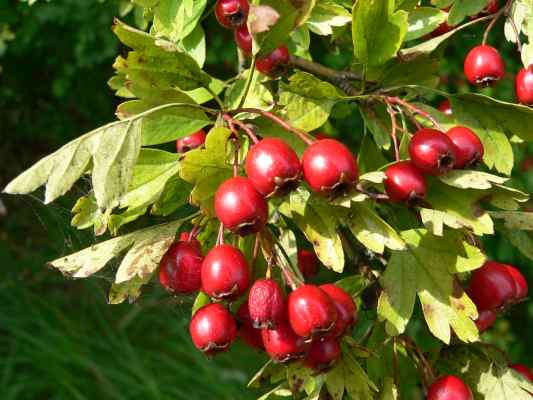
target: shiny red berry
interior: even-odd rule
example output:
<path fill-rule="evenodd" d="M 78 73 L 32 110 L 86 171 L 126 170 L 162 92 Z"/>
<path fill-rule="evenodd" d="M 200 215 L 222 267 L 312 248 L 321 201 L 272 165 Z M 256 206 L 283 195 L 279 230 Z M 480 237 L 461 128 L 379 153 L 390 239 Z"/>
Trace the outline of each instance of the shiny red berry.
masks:
<path fill-rule="evenodd" d="M 298 336 L 287 323 L 283 323 L 275 329 L 266 329 L 262 331 L 263 344 L 268 355 L 276 362 L 287 362 L 304 357 L 308 347 L 302 337 Z"/>
<path fill-rule="evenodd" d="M 162 285 L 168 290 L 172 292 L 187 294 L 193 293 L 201 289 L 201 269 L 203 258 L 198 247 L 191 242 L 179 241 L 172 244 L 160 261 L 159 278 Z"/>
<path fill-rule="evenodd" d="M 497 318 L 497 314 L 495 311 L 491 310 L 480 310 L 479 313 L 478 318 L 474 321 L 480 333 L 482 333 L 489 329 L 495 323 Z"/>
<path fill-rule="evenodd" d="M 527 297 L 528 293 L 528 285 L 526 279 L 518 269 L 511 265 L 503 264 L 512 277 L 515 284 L 516 293 L 515 300 L 519 301 Z"/>
<path fill-rule="evenodd" d="M 438 110 L 447 115 L 452 115 L 453 111 L 452 112 L 451 102 L 447 99 L 445 100 L 443 100 L 438 106 Z"/>
<path fill-rule="evenodd" d="M 261 330 L 254 328 L 250 316 L 247 302 L 244 302 L 239 308 L 236 315 L 239 327 L 238 328 L 238 334 L 241 339 L 249 346 L 256 349 L 264 349 L 263 341 L 262 339 Z"/>
<path fill-rule="evenodd" d="M 201 245 L 199 241 L 195 238 L 191 238 L 190 240 L 190 233 L 188 232 L 181 232 L 179 236 L 179 240 L 182 241 L 191 243 L 194 247 L 198 249 L 198 252 L 201 252 Z"/>
<path fill-rule="evenodd" d="M 286 317 L 286 304 L 283 292 L 281 288 L 275 280 L 271 279 L 260 279 L 255 281 L 250 290 L 248 298 L 248 305 L 251 319 L 254 327 L 264 329 L 266 328 L 271 329 L 275 328 L 285 321 Z"/>
<path fill-rule="evenodd" d="M 317 372 L 324 372 L 330 370 L 341 357 L 341 348 L 336 338 L 321 338 L 311 343 L 306 357 L 303 362 L 305 366 L 312 369 Z"/>
<path fill-rule="evenodd" d="M 481 268 L 474 271 L 471 278 L 468 293 L 471 298 L 479 310 L 494 310 L 506 305 L 506 304 L 515 300 L 516 296 L 516 285 L 512 275 L 504 265 L 493 261 L 487 261 Z"/>
<path fill-rule="evenodd" d="M 432 175 L 440 175 L 450 170 L 455 166 L 456 154 L 455 146 L 449 137 L 445 134 L 437 130 L 424 128 L 417 131 L 411 139 L 409 146 L 409 152 L 412 162 L 423 172 Z"/>
<path fill-rule="evenodd" d="M 252 55 L 252 38 L 246 25 L 242 25 L 242 26 L 234 30 L 234 38 L 237 45 L 247 57 Z"/>
<path fill-rule="evenodd" d="M 290 58 L 289 49 L 285 46 L 280 46 L 267 56 L 261 57 L 256 60 L 256 69 L 260 72 L 266 75 L 274 78 L 282 75 L 286 73 Z"/>
<path fill-rule="evenodd" d="M 409 204 L 415 204 L 425 197 L 427 190 L 426 179 L 420 170 L 410 161 L 400 161 L 391 165 L 385 170 L 386 178 L 384 182 L 386 192 L 392 202 L 405 202 Z"/>
<path fill-rule="evenodd" d="M 499 9 L 499 0 L 491 0 L 487 6 L 483 9 L 482 13 L 487 14 L 492 14 L 496 13 Z"/>
<path fill-rule="evenodd" d="M 237 329 L 235 320 L 228 310 L 220 304 L 209 304 L 198 310 L 194 315 L 189 326 L 189 331 L 196 348 L 208 355 L 213 355 L 217 353 L 226 351 L 234 340 L 237 333 Z"/>
<path fill-rule="evenodd" d="M 226 228 L 242 236 L 258 232 L 265 226 L 268 215 L 268 207 L 266 201 L 255 188 L 249 179 L 242 177 L 235 177 L 227 180 L 221 184 L 216 193 L 215 198 L 215 211 L 218 218 Z"/>
<path fill-rule="evenodd" d="M 302 249 L 297 252 L 298 262 L 298 266 L 304 278 L 310 278 L 316 275 L 318 268 L 319 264 L 319 260 L 314 251 L 310 250 Z"/>
<path fill-rule="evenodd" d="M 201 146 L 205 143 L 206 138 L 206 134 L 204 130 L 200 130 L 190 135 L 176 140 L 176 148 L 178 153 L 184 153 Z"/>
<path fill-rule="evenodd" d="M 245 165 L 246 174 L 258 192 L 265 196 L 269 196 L 278 194 L 283 195 L 294 189 L 297 185 L 301 175 L 301 165 L 298 157 L 294 150 L 283 141 L 277 138 L 266 138 L 251 147 L 247 155 Z"/>
<path fill-rule="evenodd" d="M 530 382 L 533 382 L 533 373 L 530 368 L 523 364 L 512 364 L 508 366 L 513 369 L 523 376 L 526 379 Z"/>
<path fill-rule="evenodd" d="M 521 68 L 515 78 L 515 93 L 518 101 L 523 104 L 528 105 L 533 105 L 533 64 L 526 69 Z"/>
<path fill-rule="evenodd" d="M 482 160 L 484 153 L 484 147 L 481 141 L 474 131 L 462 126 L 456 126 L 447 131 L 448 136 L 454 144 L 456 157 L 455 164 L 455 168 L 459 169 L 471 167 Z"/>
<path fill-rule="evenodd" d="M 473 47 L 467 55 L 464 62 L 464 73 L 469 82 L 475 85 L 488 86 L 504 77 L 505 69 L 505 64 L 497 49 L 493 47 L 485 45 Z"/>
<path fill-rule="evenodd" d="M 439 378 L 430 386 L 427 397 L 427 400 L 473 400 L 474 398 L 470 389 L 462 380 L 455 376 L 447 375 Z"/>
<path fill-rule="evenodd" d="M 295 333 L 307 340 L 309 340 L 327 335 L 334 329 L 337 316 L 336 308 L 333 302 L 326 292 L 314 285 L 303 285 L 290 293 L 288 301 L 288 315 L 290 324 Z"/>
<path fill-rule="evenodd" d="M 232 29 L 245 25 L 248 17 L 249 9 L 249 5 L 248 0 L 218 0 L 215 7 L 215 14 L 218 21 L 224 27 Z"/>
<path fill-rule="evenodd" d="M 312 190 L 319 194 L 333 198 L 343 194 L 355 186 L 358 180 L 358 166 L 355 157 L 345 145 L 340 142 L 333 139 L 324 139 L 316 142 L 308 147 L 303 154 L 302 162 L 304 175 L 306 181 Z"/>
<path fill-rule="evenodd" d="M 209 251 L 202 264 L 201 273 L 201 278 L 203 291 L 215 299 L 234 299 L 238 297 L 248 289 L 250 282 L 250 273 L 248 264 L 244 256 L 240 250 L 230 245 L 223 244 L 215 247 Z"/>
<path fill-rule="evenodd" d="M 357 308 L 351 296 L 343 289 L 333 284 L 325 284 L 318 287 L 322 290 L 330 297 L 334 304 L 336 309 L 337 317 L 334 328 L 330 333 L 330 336 L 335 337 L 339 337 L 345 334 L 357 321 Z"/>

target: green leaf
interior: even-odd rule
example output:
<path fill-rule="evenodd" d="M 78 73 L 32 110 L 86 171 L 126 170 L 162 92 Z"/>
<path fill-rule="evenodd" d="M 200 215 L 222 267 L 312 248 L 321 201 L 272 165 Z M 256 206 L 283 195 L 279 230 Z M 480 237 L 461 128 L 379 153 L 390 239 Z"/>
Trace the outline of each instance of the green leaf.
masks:
<path fill-rule="evenodd" d="M 448 185 L 462 189 L 489 189 L 493 187 L 493 184 L 502 184 L 509 180 L 507 178 L 501 177 L 480 171 L 468 170 L 453 170 L 439 177 L 440 180 Z"/>
<path fill-rule="evenodd" d="M 153 274 L 148 274 L 142 278 L 137 276 L 126 282 L 120 283 L 119 284 L 115 283 L 112 284 L 108 295 L 108 303 L 114 305 L 119 304 L 127 300 L 131 303 L 135 302 L 141 294 L 141 287 L 148 283 Z"/>
<path fill-rule="evenodd" d="M 481 374 L 479 382 L 477 386 L 477 391 L 481 393 L 486 400 L 527 400 L 531 399 L 531 394 L 527 392 L 529 391 L 533 392 L 533 385 L 525 380 L 523 377 L 510 369 L 503 370 L 493 365 L 490 370 Z"/>
<path fill-rule="evenodd" d="M 276 137 L 284 140 L 300 157 L 308 146 L 302 141 L 302 140 L 292 133 L 287 131 L 271 120 L 263 117 L 259 117 L 250 122 L 256 129 L 258 134 L 263 137 Z"/>
<path fill-rule="evenodd" d="M 393 378 L 387 376 L 384 380 L 383 388 L 382 388 L 380 400 L 397 400 L 399 399 L 399 395 L 398 388 L 395 386 Z"/>
<path fill-rule="evenodd" d="M 389 63 L 383 72 L 380 78 L 381 82 L 384 87 L 391 87 L 413 85 L 422 85 L 426 87 L 437 87 L 440 81 L 440 63 L 441 59 L 437 56 L 432 54 L 420 56 L 412 60 L 406 60 L 399 63 L 394 60 Z"/>
<path fill-rule="evenodd" d="M 193 188 L 191 184 L 181 179 L 177 176 L 174 176 L 168 180 L 160 196 L 151 209 L 152 214 L 160 216 L 168 216 L 184 205 L 188 204 L 189 196 Z"/>
<path fill-rule="evenodd" d="M 368 130 L 372 133 L 375 143 L 381 148 L 386 150 L 390 149 L 391 143 L 391 119 L 384 104 L 378 103 L 372 107 L 368 107 L 364 105 L 359 106 Z"/>
<path fill-rule="evenodd" d="M 490 0 L 455 0 L 453 5 L 449 12 L 448 19 L 448 23 L 452 26 L 456 25 L 463 21 L 466 17 L 476 15 L 482 11 L 488 4 Z"/>
<path fill-rule="evenodd" d="M 441 10 L 431 7 L 420 7 L 413 10 L 409 13 L 408 20 L 409 27 L 406 35 L 405 40 L 412 40 L 420 38 L 432 32 L 441 24 L 447 20 L 447 14 Z"/>
<path fill-rule="evenodd" d="M 205 292 L 201 291 L 200 291 L 197 296 L 193 304 L 191 312 L 192 316 L 201 308 L 210 303 L 210 298 Z"/>
<path fill-rule="evenodd" d="M 378 389 L 370 379 L 365 371 L 361 366 L 348 346 L 343 346 L 343 361 L 345 386 L 345 390 L 353 399 L 370 400 L 374 399 L 374 392 L 378 392 Z"/>
<path fill-rule="evenodd" d="M 331 35 L 333 32 L 332 28 L 335 27 L 345 26 L 351 22 L 351 16 L 349 11 L 339 4 L 332 0 L 319 0 L 313 9 L 311 15 L 307 21 L 307 25 L 310 31 L 319 35 Z"/>
<path fill-rule="evenodd" d="M 95 199 L 93 195 L 88 196 L 83 196 L 78 199 L 72 210 L 73 218 L 72 216 L 71 225 L 81 230 L 94 226 L 94 230 L 96 237 L 104 234 L 107 229 L 107 217 L 98 207 Z"/>
<path fill-rule="evenodd" d="M 503 219 L 506 228 L 510 230 L 522 230 L 533 231 L 533 213 L 529 212 L 505 211 L 499 211 L 495 212 L 490 212 L 491 216 L 498 219 Z"/>
<path fill-rule="evenodd" d="M 505 230 L 502 232 L 506 238 L 525 256 L 532 260 L 533 260 L 533 238 L 531 233 L 527 232 L 512 230 Z"/>
<path fill-rule="evenodd" d="M 269 79 L 268 77 L 257 73 L 254 73 L 249 91 L 244 102 L 243 107 L 248 108 L 257 108 L 267 110 L 271 108 L 274 101 L 272 95 L 265 85 L 261 84 Z M 244 94 L 246 83 L 250 71 L 249 69 L 242 72 L 242 76 L 232 85 L 226 93 L 225 103 L 229 109 L 235 109 L 239 106 L 241 99 Z"/>
<path fill-rule="evenodd" d="M 333 369 L 326 374 L 325 379 L 325 384 L 328 392 L 333 400 L 342 400 L 344 395 L 345 387 L 345 374 L 344 367 L 343 363 L 338 363 Z"/>
<path fill-rule="evenodd" d="M 154 32 L 157 37 L 165 37 L 174 42 L 178 42 L 191 34 L 197 25 L 207 4 L 207 0 L 160 0 L 157 5 L 153 10 L 154 14 L 153 27 Z"/>
<path fill-rule="evenodd" d="M 307 22 L 318 0 L 292 0 L 291 2 L 298 11 L 298 16 L 296 20 L 296 27 L 300 27 Z"/>
<path fill-rule="evenodd" d="M 180 48 L 194 59 L 200 67 L 203 67 L 206 57 L 206 44 L 205 33 L 201 25 L 197 25 L 195 29 L 186 37 L 180 42 Z"/>

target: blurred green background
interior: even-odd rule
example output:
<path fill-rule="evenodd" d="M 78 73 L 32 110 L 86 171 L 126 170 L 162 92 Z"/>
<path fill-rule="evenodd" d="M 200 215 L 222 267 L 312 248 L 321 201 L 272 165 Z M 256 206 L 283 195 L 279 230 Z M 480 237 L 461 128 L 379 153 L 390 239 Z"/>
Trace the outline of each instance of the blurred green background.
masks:
<path fill-rule="evenodd" d="M 0 391 L 2 399 L 237 399 L 256 398 L 257 394 L 245 389 L 245 384 L 265 359 L 239 344 L 227 354 L 210 361 L 194 350 L 187 333 L 190 299 L 168 299 L 155 282 L 147 288 L 145 297 L 133 305 L 108 306 L 105 302 L 110 277 L 103 275 L 81 281 L 65 280 L 60 274 L 45 267 L 47 261 L 94 243 L 93 234 L 70 229 L 69 222 L 73 199 L 89 189 L 82 183 L 68 196 L 47 207 L 41 203 L 42 195 L 1 198 L 6 209 L 0 208 L 0 264 L 2 272 L 0 283 Z M 54 0 L 32 4 L 4 0 L 0 6 L 0 187 L 42 157 L 77 136 L 113 119 L 114 108 L 119 103 L 105 83 L 112 73 L 111 65 L 120 48 L 110 29 L 113 17 L 119 13 L 119 2 L 113 1 Z M 533 305 L 525 303 L 513 308 L 506 318 L 501 318 L 487 338 L 506 350 L 513 361 L 533 365 L 533 353 L 526 351 L 533 338 L 532 316 Z M 208 42 L 207 70 L 221 79 L 235 73 L 236 57 L 230 32 L 220 29 L 211 16 L 203 22 Z M 478 27 L 458 35 L 448 47 L 442 67 L 443 88 L 452 92 L 468 90 L 462 78 L 462 60 L 467 51 L 481 39 Z M 501 26 L 497 26 L 490 40 L 505 52 L 509 75 L 491 94 L 498 98 L 513 101 L 511 76 L 519 67 L 516 50 L 504 41 Z M 518 265 L 532 283 L 533 274 L 529 261 L 500 236 L 487 240 L 486 249 L 493 258 Z M 533 173 L 523 170 L 532 164 L 527 148 L 516 146 L 517 164 L 514 185 L 533 193 Z M 328 44 L 319 38 L 312 49 L 314 57 L 333 67 L 343 67 L 351 57 L 344 52 L 324 54 Z M 353 118 L 328 128 L 334 132 L 339 126 L 348 134 L 360 128 L 360 120 Z"/>

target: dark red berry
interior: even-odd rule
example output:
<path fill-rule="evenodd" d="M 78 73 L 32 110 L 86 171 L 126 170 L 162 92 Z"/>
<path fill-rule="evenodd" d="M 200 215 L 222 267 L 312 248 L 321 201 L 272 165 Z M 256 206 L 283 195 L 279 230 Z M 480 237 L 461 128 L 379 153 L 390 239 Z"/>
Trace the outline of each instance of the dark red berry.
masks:
<path fill-rule="evenodd" d="M 456 27 L 454 26 L 449 25 L 447 21 L 446 21 L 442 23 L 435 29 L 435 30 L 430 33 L 430 36 L 433 37 L 441 36 L 442 35 L 449 32 L 450 31 Z"/>
<path fill-rule="evenodd" d="M 276 362 L 287 362 L 304 357 L 307 351 L 307 346 L 302 338 L 295 333 L 289 325 L 288 323 L 284 323 L 272 330 L 266 329 L 262 331 L 263 344 L 268 355 Z"/>
<path fill-rule="evenodd" d="M 528 293 L 528 285 L 526 279 L 518 269 L 511 265 L 503 264 L 512 277 L 515 284 L 516 292 L 515 301 L 519 301 L 527 297 Z"/>
<path fill-rule="evenodd" d="M 351 328 L 357 321 L 357 308 L 351 296 L 341 288 L 333 284 L 325 284 L 318 287 L 321 289 L 330 297 L 334 304 L 336 309 L 337 317 L 334 328 L 330 333 L 330 336 L 335 337 L 339 337 L 345 334 L 349 328 Z"/>
<path fill-rule="evenodd" d="M 496 13 L 499 9 L 499 1 L 497 0 L 491 0 L 487 6 L 482 10 L 482 14 L 492 14 Z"/>
<path fill-rule="evenodd" d="M 176 148 L 178 153 L 184 153 L 201 146 L 205 143 L 206 138 L 206 134 L 204 130 L 200 130 L 190 135 L 176 140 Z"/>
<path fill-rule="evenodd" d="M 427 397 L 427 400 L 473 400 L 474 398 L 470 389 L 462 380 L 455 376 L 448 375 L 439 378 L 430 386 Z"/>
<path fill-rule="evenodd" d="M 295 333 L 308 340 L 328 335 L 334 328 L 337 317 L 336 307 L 328 294 L 318 287 L 313 285 L 303 285 L 290 293 L 288 301 L 288 315 L 290 324 Z"/>
<path fill-rule="evenodd" d="M 245 169 L 248 177 L 258 192 L 265 196 L 269 196 L 277 194 L 283 195 L 291 191 L 297 186 L 301 173 L 301 166 L 300 161 L 296 153 L 283 140 L 276 138 L 265 138 L 250 148 L 246 158 Z"/>
<path fill-rule="evenodd" d="M 215 197 L 215 211 L 219 219 L 226 228 L 242 236 L 258 232 L 265 226 L 268 215 L 268 207 L 266 201 L 254 187 L 249 179 L 242 177 L 235 177 L 227 180 L 218 188 Z"/>
<path fill-rule="evenodd" d="M 189 326 L 189 331 L 196 348 L 208 355 L 213 355 L 227 350 L 236 337 L 237 329 L 235 320 L 226 308 L 220 304 L 208 304 L 197 311 L 194 315 Z"/>
<path fill-rule="evenodd" d="M 248 264 L 244 256 L 240 250 L 230 245 L 223 244 L 215 247 L 209 251 L 202 264 L 201 277 L 203 291 L 215 299 L 235 299 L 248 289 L 250 282 L 250 273 Z"/>
<path fill-rule="evenodd" d="M 198 249 L 198 252 L 201 252 L 201 245 L 199 241 L 195 238 L 190 239 L 190 233 L 188 232 L 181 232 L 179 236 L 179 240 L 182 241 L 191 243 L 194 247 Z"/>
<path fill-rule="evenodd" d="M 310 250 L 302 249 L 299 250 L 297 255 L 298 257 L 298 266 L 304 278 L 310 278 L 316 275 L 318 269 L 319 261 L 314 251 Z"/>
<path fill-rule="evenodd" d="M 533 105 L 533 64 L 526 69 L 520 69 L 515 79 L 515 93 L 518 101 L 523 104 L 528 105 Z"/>
<path fill-rule="evenodd" d="M 482 160 L 484 153 L 484 147 L 478 136 L 471 130 L 462 126 L 456 126 L 447 131 L 448 136 L 454 144 L 456 157 L 455 164 L 455 168 L 460 169 L 469 167 L 474 165 Z"/>
<path fill-rule="evenodd" d="M 286 317 L 286 305 L 284 295 L 282 290 L 276 281 L 272 279 L 260 279 L 255 281 L 250 290 L 248 298 L 248 305 L 251 319 L 255 328 L 263 328 L 273 329 L 285 321 Z"/>
<path fill-rule="evenodd" d="M 385 172 L 386 176 L 384 183 L 386 192 L 391 200 L 394 202 L 405 202 L 409 204 L 415 204 L 424 198 L 426 194 L 427 188 L 425 177 L 419 169 L 410 161 L 401 161 L 387 167 Z"/>
<path fill-rule="evenodd" d="M 316 142 L 308 147 L 303 155 L 302 161 L 304 176 L 306 181 L 312 190 L 322 195 L 333 198 L 343 194 L 355 186 L 358 180 L 358 168 L 356 160 L 354 156 L 346 146 L 338 141 L 331 139 L 324 139 Z"/>
<path fill-rule="evenodd" d="M 432 175 L 440 175 L 450 170 L 454 167 L 456 158 L 455 146 L 449 137 L 445 134 L 437 130 L 424 128 L 417 131 L 412 138 L 409 145 L 409 152 L 412 162 L 423 172 Z"/>
<path fill-rule="evenodd" d="M 252 38 L 246 25 L 242 25 L 242 26 L 234 30 L 234 38 L 237 45 L 247 57 L 252 55 Z"/>
<path fill-rule="evenodd" d="M 318 132 L 314 134 L 315 138 L 318 140 L 329 139 L 330 137 L 330 136 L 326 134 L 321 132 Z"/>
<path fill-rule="evenodd" d="M 516 285 L 512 275 L 504 265 L 493 261 L 487 261 L 481 268 L 474 271 L 471 278 L 468 293 L 479 310 L 494 310 L 506 305 L 508 303 L 513 301 L 516 297 Z"/>
<path fill-rule="evenodd" d="M 218 21 L 224 27 L 232 29 L 242 26 L 246 23 L 249 11 L 249 5 L 248 0 L 218 0 L 215 7 L 215 14 Z"/>
<path fill-rule="evenodd" d="M 191 242 L 179 241 L 172 244 L 168 250 L 162 258 L 160 263 L 159 276 L 161 284 L 168 290 L 172 292 L 187 294 L 193 293 L 201 289 L 201 269 L 203 258 L 198 247 Z"/>
<path fill-rule="evenodd" d="M 475 323 L 480 333 L 484 332 L 491 327 L 495 322 L 497 318 L 497 315 L 495 311 L 491 310 L 481 310 L 478 317 L 475 321 Z"/>
<path fill-rule="evenodd" d="M 239 324 L 238 333 L 240 338 L 249 346 L 256 349 L 264 349 L 263 341 L 262 339 L 261 330 L 253 327 L 248 308 L 248 303 L 244 302 L 239 308 L 237 312 L 237 319 Z"/>
<path fill-rule="evenodd" d="M 485 45 L 473 47 L 467 55 L 464 62 L 464 73 L 469 82 L 476 85 L 487 86 L 503 78 L 505 71 L 505 64 L 497 49 L 493 47 Z"/>
<path fill-rule="evenodd" d="M 513 369 L 519 373 L 526 379 L 530 382 L 533 382 L 533 373 L 530 368 L 523 364 L 512 364 L 508 366 Z"/>
<path fill-rule="evenodd" d="M 324 372 L 330 370 L 341 357 L 341 348 L 336 338 L 322 338 L 312 342 L 304 362 L 305 366 L 312 369 L 317 372 Z"/>
<path fill-rule="evenodd" d="M 274 78 L 282 75 L 286 73 L 290 58 L 289 52 L 287 46 L 280 46 L 267 56 L 261 57 L 256 60 L 256 69 L 260 72 L 266 75 Z"/>
<path fill-rule="evenodd" d="M 443 100 L 438 106 L 438 110 L 447 115 L 452 115 L 452 109 L 450 101 L 447 99 L 445 100 Z"/>

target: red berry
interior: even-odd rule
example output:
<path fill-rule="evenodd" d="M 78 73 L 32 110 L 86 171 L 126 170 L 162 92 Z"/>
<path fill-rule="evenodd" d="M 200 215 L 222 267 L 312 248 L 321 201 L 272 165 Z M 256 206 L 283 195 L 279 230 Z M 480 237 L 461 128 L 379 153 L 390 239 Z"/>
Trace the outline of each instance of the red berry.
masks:
<path fill-rule="evenodd" d="M 201 245 L 199 241 L 195 238 L 193 238 L 189 240 L 190 236 L 190 233 L 188 232 L 181 232 L 179 236 L 179 240 L 184 242 L 188 242 L 192 244 L 192 245 L 199 250 L 197 251 L 201 253 Z"/>
<path fill-rule="evenodd" d="M 427 396 L 427 400 L 473 400 L 474 398 L 470 389 L 462 380 L 457 377 L 450 375 L 438 378 L 430 387 Z"/>
<path fill-rule="evenodd" d="M 336 338 L 322 338 L 311 343 L 308 353 L 304 361 L 305 366 L 319 372 L 324 372 L 331 369 L 341 356 L 341 348 Z"/>
<path fill-rule="evenodd" d="M 246 25 L 242 25 L 242 26 L 234 30 L 234 38 L 237 45 L 247 57 L 252 55 L 252 38 Z"/>
<path fill-rule="evenodd" d="M 499 1 L 497 0 L 491 0 L 487 6 L 482 10 L 482 13 L 487 14 L 492 14 L 496 13 L 499 9 Z"/>
<path fill-rule="evenodd" d="M 475 321 L 475 323 L 480 333 L 484 332 L 492 326 L 495 322 L 497 318 L 497 315 L 495 311 L 491 310 L 481 310 L 478 317 Z"/>
<path fill-rule="evenodd" d="M 526 379 L 530 382 L 533 382 L 533 373 L 530 368 L 523 364 L 512 364 L 508 366 L 513 369 L 519 373 Z"/>
<path fill-rule="evenodd" d="M 249 179 L 242 177 L 235 177 L 227 180 L 221 184 L 216 193 L 215 198 L 215 211 L 219 219 L 226 228 L 242 236 L 258 232 L 265 226 L 268 215 L 268 207 L 266 202 L 259 192 L 258 193 Z"/>
<path fill-rule="evenodd" d="M 201 273 L 201 278 L 203 291 L 213 298 L 220 299 L 234 299 L 238 297 L 248 289 L 250 281 L 250 273 L 248 264 L 244 256 L 240 250 L 230 245 L 223 244 L 215 247 L 209 251 L 202 264 Z"/>
<path fill-rule="evenodd" d="M 263 344 L 268 355 L 276 362 L 287 362 L 304 357 L 307 351 L 307 347 L 303 339 L 295 333 L 287 323 L 284 323 L 272 330 L 266 329 L 262 331 Z"/>
<path fill-rule="evenodd" d="M 516 268 L 511 265 L 503 264 L 512 277 L 515 284 L 516 292 L 515 300 L 519 301 L 527 297 L 528 293 L 528 285 L 526 280 L 520 271 Z"/>
<path fill-rule="evenodd" d="M 297 255 L 298 257 L 298 266 L 304 278 L 310 278 L 316 275 L 318 269 L 319 261 L 314 251 L 305 250 L 304 249 L 299 250 Z"/>
<path fill-rule="evenodd" d="M 256 69 L 260 72 L 266 75 L 274 78 L 282 75 L 286 72 L 290 59 L 288 48 L 285 46 L 280 46 L 267 56 L 261 57 L 256 60 Z"/>
<path fill-rule="evenodd" d="M 262 339 L 261 330 L 253 327 L 248 308 L 248 303 L 244 302 L 239 308 L 237 312 L 237 318 L 239 325 L 238 333 L 241 339 L 248 345 L 253 348 L 258 349 L 264 349 L 264 347 Z"/>
<path fill-rule="evenodd" d="M 357 322 L 357 308 L 351 296 L 341 288 L 333 284 L 325 284 L 318 287 L 322 290 L 330 297 L 334 304 L 336 309 L 337 317 L 334 328 L 329 335 L 333 337 L 339 337 L 345 334 L 349 328 L 350 328 Z"/>
<path fill-rule="evenodd" d="M 527 105 L 533 105 L 533 64 L 526 69 L 522 68 L 516 76 L 515 81 L 515 93 L 517 98 L 520 103 Z"/>
<path fill-rule="evenodd" d="M 326 134 L 321 132 L 318 132 L 314 134 L 315 138 L 318 140 L 329 139 L 330 137 L 330 136 Z"/>
<path fill-rule="evenodd" d="M 247 21 L 249 10 L 249 5 L 248 0 L 218 0 L 215 9 L 215 14 L 218 21 L 223 27 L 233 29 L 244 25 Z"/>
<path fill-rule="evenodd" d="M 167 290 L 178 293 L 189 294 L 200 290 L 201 286 L 201 269 L 203 258 L 198 248 L 191 242 L 178 241 L 172 244 L 161 260 L 160 264 L 159 275 L 160 282 Z"/>
<path fill-rule="evenodd" d="M 410 161 L 401 161 L 387 167 L 385 172 L 386 176 L 386 180 L 384 181 L 385 189 L 392 202 L 405 202 L 410 204 L 414 204 L 425 197 L 427 189 L 426 181 L 424 176 L 420 170 Z"/>
<path fill-rule="evenodd" d="M 479 310 L 494 310 L 506 305 L 508 303 L 513 301 L 516 297 L 516 285 L 512 275 L 504 265 L 493 261 L 487 261 L 481 268 L 474 271 L 471 278 L 468 293 Z"/>
<path fill-rule="evenodd" d="M 336 307 L 330 297 L 323 290 L 316 286 L 312 285 L 303 285 L 290 293 L 288 301 L 288 315 L 290 324 L 295 333 L 307 340 L 328 335 L 334 328 L 337 317 Z"/>
<path fill-rule="evenodd" d="M 487 86 L 503 78 L 505 71 L 505 64 L 498 51 L 498 50 L 493 47 L 485 45 L 479 45 L 470 50 L 464 61 L 464 73 L 469 82 L 476 85 Z"/>
<path fill-rule="evenodd" d="M 236 336 L 237 329 L 235 320 L 226 308 L 220 304 L 208 304 L 197 311 L 194 315 L 189 326 L 189 331 L 196 348 L 208 355 L 213 355 L 217 353 L 226 351 L 234 340 Z"/>
<path fill-rule="evenodd" d="M 176 140 L 176 148 L 178 153 L 184 153 L 201 146 L 205 143 L 206 138 L 206 134 L 204 130 L 200 130 L 190 135 Z"/>
<path fill-rule="evenodd" d="M 447 115 L 452 115 L 452 109 L 450 101 L 447 99 L 445 100 L 443 100 L 438 106 L 438 110 Z"/>
<path fill-rule="evenodd" d="M 417 131 L 410 141 L 409 148 L 409 152 L 412 162 L 423 172 L 432 175 L 440 175 L 452 169 L 455 165 L 456 155 L 455 146 L 449 137 L 445 134 L 437 130 L 424 128 Z"/>
<path fill-rule="evenodd" d="M 345 145 L 333 139 L 324 139 L 316 142 L 308 147 L 303 154 L 302 162 L 305 180 L 313 191 L 325 196 L 336 197 L 351 189 L 357 183 L 358 177 L 358 167 L 355 157 Z"/>
<path fill-rule="evenodd" d="M 283 140 L 276 138 L 266 138 L 257 143 L 250 149 L 246 158 L 245 169 L 248 177 L 258 192 L 265 196 L 280 194 L 286 194 L 297 186 L 301 173 L 301 166 L 300 161 L 296 153 Z"/>
<path fill-rule="evenodd" d="M 255 281 L 250 290 L 248 298 L 248 305 L 252 322 L 255 328 L 263 328 L 273 329 L 285 321 L 286 313 L 286 307 L 284 295 L 282 290 L 276 281 L 272 279 L 260 279 Z"/>
<path fill-rule="evenodd" d="M 448 136 L 454 144 L 456 157 L 455 164 L 455 168 L 460 169 L 474 165 L 482 160 L 484 153 L 484 147 L 478 136 L 471 130 L 462 126 L 456 126 L 447 131 Z"/>

